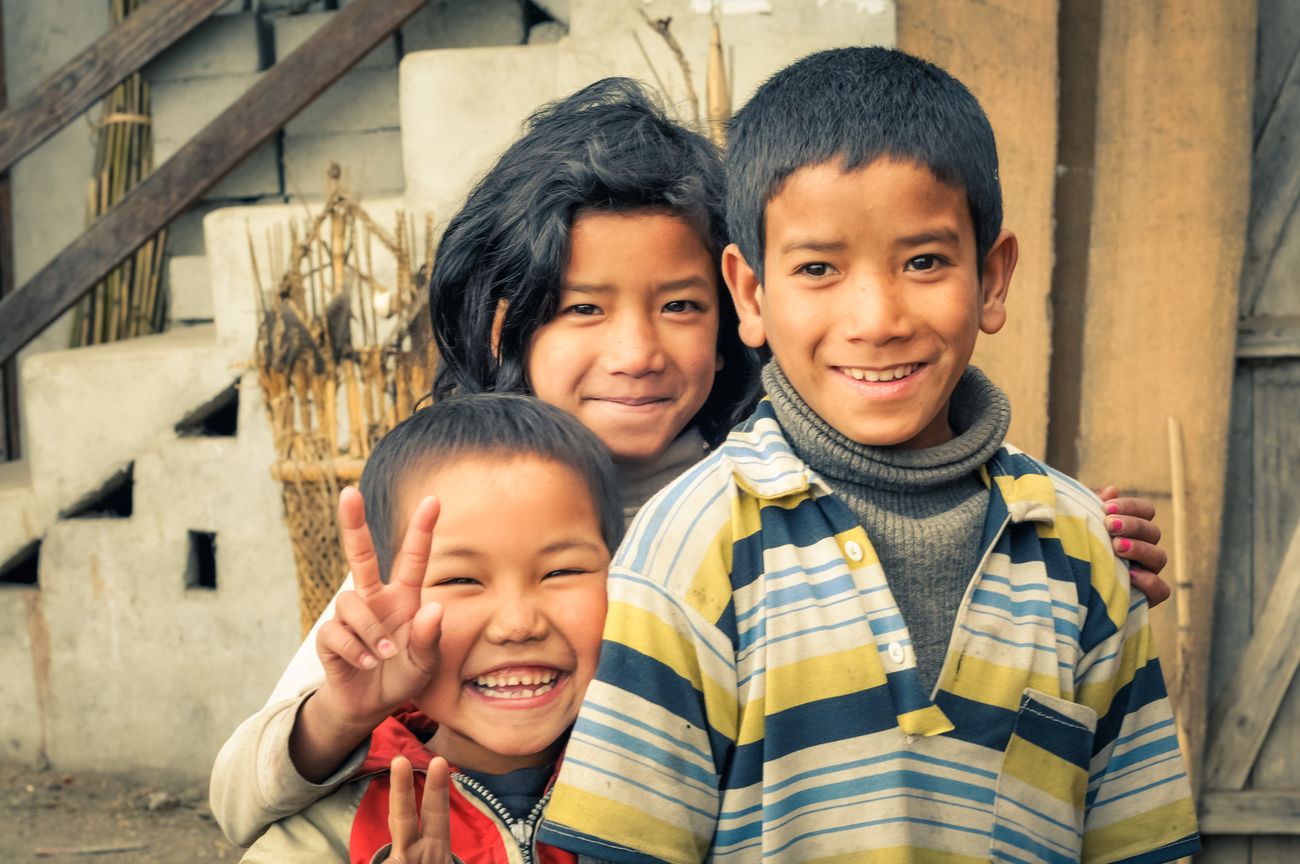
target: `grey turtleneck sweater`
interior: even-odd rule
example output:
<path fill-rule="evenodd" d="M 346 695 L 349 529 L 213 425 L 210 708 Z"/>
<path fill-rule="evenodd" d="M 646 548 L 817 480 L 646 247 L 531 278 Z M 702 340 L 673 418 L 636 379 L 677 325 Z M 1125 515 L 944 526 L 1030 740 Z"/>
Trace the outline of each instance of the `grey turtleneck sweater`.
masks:
<path fill-rule="evenodd" d="M 934 448 L 875 447 L 856 443 L 828 424 L 806 404 L 774 361 L 763 370 L 763 383 L 778 420 L 796 454 L 825 481 L 862 524 L 876 552 L 911 636 L 919 674 L 927 692 L 932 690 L 941 671 L 958 608 L 981 555 L 980 543 L 989 493 L 976 472 L 1001 447 L 1011 418 L 1007 396 L 974 366 L 967 369 L 954 390 L 949 407 L 949 422 L 956 437 Z"/>

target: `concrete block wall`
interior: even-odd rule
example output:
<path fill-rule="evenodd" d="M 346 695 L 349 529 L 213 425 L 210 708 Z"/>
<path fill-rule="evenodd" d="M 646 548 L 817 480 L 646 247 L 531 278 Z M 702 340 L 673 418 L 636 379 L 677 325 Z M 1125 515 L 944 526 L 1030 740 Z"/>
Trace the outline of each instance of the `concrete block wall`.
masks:
<path fill-rule="evenodd" d="M 475 179 L 519 133 L 522 121 L 540 104 L 607 74 L 655 79 L 630 33 L 636 31 L 680 114 L 680 72 L 637 13 L 667 18 L 690 55 L 702 95 L 708 30 L 707 5 L 693 0 L 580 0 L 544 3 L 555 23 L 505 16 L 516 0 L 435 0 L 388 45 L 382 45 L 322 97 L 325 103 L 295 119 L 274 144 L 281 184 L 274 193 L 207 199 L 171 226 L 171 281 L 179 285 L 173 320 L 214 322 L 128 343 L 31 357 L 23 365 L 29 441 L 37 441 L 24 465 L 0 467 L 0 562 L 34 538 L 42 538 L 38 587 L 0 586 L 0 716 L 0 755 L 34 761 L 46 755 L 58 767 L 156 771 L 191 780 L 205 775 L 217 747 L 238 721 L 260 705 L 299 640 L 294 567 L 277 486 L 267 468 L 275 457 L 254 376 L 240 371 L 250 354 L 256 324 L 248 238 L 251 231 L 266 280 L 265 232 L 307 212 L 296 198 L 316 194 L 326 158 L 342 162 L 346 181 L 386 229 L 399 209 L 447 220 Z M 853 42 L 892 43 L 892 3 L 822 0 L 815 18 L 797 0 L 774 0 L 769 4 L 724 4 L 724 25 L 736 51 L 738 100 L 769 73 L 812 48 Z M 232 4 L 206 37 L 228 45 L 225 61 L 203 49 L 154 61 L 163 106 L 174 85 L 174 128 L 200 122 L 182 94 L 234 92 L 234 80 L 264 73 L 266 64 L 323 24 L 330 12 L 291 16 L 265 0 Z M 134 464 L 134 512 L 127 519 L 59 519 L 58 512 L 129 461 Z M 232 438 L 180 439 L 172 429 L 179 417 L 215 395 L 241 376 L 238 433 Z M 185 587 L 190 531 L 216 534 L 216 590 Z M 465 47 L 410 51 L 421 39 L 438 39 L 437 15 L 458 26 Z M 251 188 L 269 173 L 255 164 L 244 168 Z M 98 719 L 95 737 L 83 734 L 87 717 Z"/>

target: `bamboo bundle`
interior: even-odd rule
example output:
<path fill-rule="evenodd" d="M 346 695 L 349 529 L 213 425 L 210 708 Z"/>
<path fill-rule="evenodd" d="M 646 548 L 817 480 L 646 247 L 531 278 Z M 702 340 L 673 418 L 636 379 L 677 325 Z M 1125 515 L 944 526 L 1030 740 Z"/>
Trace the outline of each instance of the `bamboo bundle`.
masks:
<path fill-rule="evenodd" d="M 356 482 L 373 445 L 431 391 L 435 353 L 427 306 L 427 266 L 413 269 L 416 230 L 405 214 L 398 213 L 394 233 L 382 230 L 357 202 L 342 190 L 340 168 L 331 164 L 327 178 L 328 198 L 322 210 L 302 223 L 289 224 L 287 241 L 283 230 L 272 231 L 266 239 L 272 289 L 264 290 L 252 234 L 248 239 L 260 325 L 255 350 L 255 363 L 279 458 L 271 473 L 281 484 L 297 571 L 303 632 L 308 630 L 340 585 L 347 568 L 339 541 L 336 507 L 340 486 Z M 375 245 L 397 265 L 393 285 L 384 285 L 374 268 Z M 424 223 L 425 241 L 419 253 L 426 263 L 434 253 L 431 216 Z"/>
<path fill-rule="evenodd" d="M 165 323 L 166 302 L 159 288 L 165 244 L 165 230 L 149 240 L 96 285 L 75 305 L 71 342 L 72 347 L 103 343 L 162 331 Z M 98 123 L 94 175 L 88 187 L 88 221 L 93 221 L 112 207 L 153 170 L 153 150 L 149 86 L 137 71 L 118 84 L 103 102 L 103 114 Z M 110 0 L 114 25 L 138 9 L 145 0 Z"/>

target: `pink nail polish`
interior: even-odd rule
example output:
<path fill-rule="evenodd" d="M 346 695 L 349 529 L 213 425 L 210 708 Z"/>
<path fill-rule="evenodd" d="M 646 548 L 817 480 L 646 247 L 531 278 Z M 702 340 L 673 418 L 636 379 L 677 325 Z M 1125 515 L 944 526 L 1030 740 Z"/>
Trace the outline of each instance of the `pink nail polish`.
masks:
<path fill-rule="evenodd" d="M 361 665 L 365 668 L 369 669 L 374 668 L 377 664 L 377 662 L 373 656 L 366 654 L 360 658 Z"/>
<path fill-rule="evenodd" d="M 1121 539 L 1119 542 L 1119 547 L 1121 552 L 1129 552 L 1132 546 L 1131 542 L 1127 539 Z"/>
<path fill-rule="evenodd" d="M 1118 513 L 1118 508 L 1116 504 L 1112 502 L 1106 504 L 1106 513 L 1110 515 L 1114 515 Z"/>
<path fill-rule="evenodd" d="M 1123 526 L 1122 520 L 1115 519 L 1110 521 L 1109 527 L 1112 532 L 1117 532 L 1121 530 Z"/>
<path fill-rule="evenodd" d="M 388 657 L 394 653 L 394 645 L 389 639 L 381 639 L 377 644 L 377 649 L 381 656 Z"/>

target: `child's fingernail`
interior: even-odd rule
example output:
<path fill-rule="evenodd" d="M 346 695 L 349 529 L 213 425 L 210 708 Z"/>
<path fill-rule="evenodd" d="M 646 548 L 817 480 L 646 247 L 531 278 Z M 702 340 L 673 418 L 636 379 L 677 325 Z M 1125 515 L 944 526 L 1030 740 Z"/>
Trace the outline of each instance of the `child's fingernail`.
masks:
<path fill-rule="evenodd" d="M 1112 502 L 1106 504 L 1105 512 L 1110 515 L 1114 515 L 1118 513 L 1118 508 L 1116 504 Z"/>
<path fill-rule="evenodd" d="M 1121 530 L 1123 526 L 1122 520 L 1115 519 L 1110 521 L 1109 527 L 1112 532 L 1117 532 Z"/>
<path fill-rule="evenodd" d="M 368 669 L 373 668 L 377 665 L 376 659 L 372 656 L 368 654 L 363 654 L 360 659 L 360 662 L 363 667 Z"/>
<path fill-rule="evenodd" d="M 1121 539 L 1119 542 L 1119 548 L 1121 552 L 1127 552 L 1131 550 L 1132 544 L 1130 540 L 1126 539 Z"/>
<path fill-rule="evenodd" d="M 380 655 L 386 658 L 391 656 L 395 651 L 395 646 L 390 640 L 385 638 L 378 641 L 377 646 L 376 646 Z"/>

